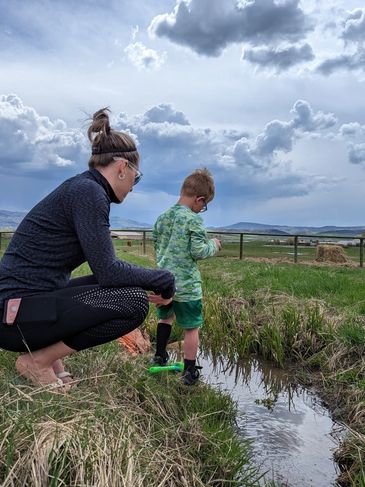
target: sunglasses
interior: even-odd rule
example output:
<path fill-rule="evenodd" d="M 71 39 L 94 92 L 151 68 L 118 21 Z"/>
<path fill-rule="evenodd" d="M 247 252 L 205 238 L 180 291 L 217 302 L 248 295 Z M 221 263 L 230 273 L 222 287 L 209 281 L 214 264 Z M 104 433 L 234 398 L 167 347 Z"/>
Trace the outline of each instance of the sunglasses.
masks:
<path fill-rule="evenodd" d="M 136 168 L 133 163 L 128 162 L 129 167 L 131 167 L 135 172 L 135 177 L 133 185 L 135 185 L 139 183 L 142 178 L 143 174 L 143 173 Z"/>
<path fill-rule="evenodd" d="M 137 167 L 132 163 L 128 161 L 127 162 L 129 167 L 133 169 L 135 172 L 135 177 L 133 185 L 135 185 L 139 183 L 143 175 L 143 173 L 137 169 Z M 112 158 L 116 161 L 121 160 L 121 158 L 119 157 L 114 157 Z"/>
<path fill-rule="evenodd" d="M 204 204 L 203 208 L 200 210 L 200 213 L 205 212 L 208 210 L 207 204 L 205 200 L 205 199 L 202 198 L 202 200 Z"/>

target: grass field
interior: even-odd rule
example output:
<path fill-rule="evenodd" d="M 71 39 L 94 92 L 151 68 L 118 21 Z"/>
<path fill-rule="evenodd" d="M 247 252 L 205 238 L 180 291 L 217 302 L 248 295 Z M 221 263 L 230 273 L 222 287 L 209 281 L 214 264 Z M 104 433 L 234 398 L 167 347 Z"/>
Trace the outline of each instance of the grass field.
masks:
<path fill-rule="evenodd" d="M 290 262 L 294 261 L 294 245 L 276 245 L 270 242 L 271 238 L 267 237 L 262 239 L 245 236 L 243 244 L 243 257 L 254 259 L 267 259 L 284 260 Z M 216 236 L 218 238 L 222 239 L 223 244 L 223 248 L 217 257 L 239 257 L 240 251 L 239 236 L 229 235 L 211 234 L 210 237 Z M 298 262 L 308 262 L 314 261 L 316 251 L 315 247 L 298 246 Z M 360 247 L 349 247 L 344 249 L 345 254 L 354 266 L 358 266 L 360 259 Z M 147 232 L 146 247 L 146 253 L 152 257 L 153 255 L 153 247 L 151 239 L 151 234 Z M 134 253 L 139 249 L 142 256 L 143 250 L 142 241 L 130 239 L 132 247 Z M 1 245 L 0 250 L 4 251 L 9 241 L 10 234 L 3 234 L 1 241 Z M 128 240 L 114 240 L 116 247 L 125 247 L 130 249 L 127 245 Z M 340 238 L 337 240 L 345 240 Z"/>
<path fill-rule="evenodd" d="M 290 262 L 294 261 L 294 245 L 274 244 L 270 242 L 271 238 L 262 239 L 245 237 L 243 244 L 243 257 L 253 259 L 267 259 L 284 260 Z M 223 250 L 216 256 L 222 258 L 227 257 L 239 257 L 240 251 L 239 236 L 228 236 L 217 234 L 211 234 L 210 237 L 216 236 L 218 238 L 222 239 L 223 245 Z M 298 262 L 310 262 L 315 260 L 316 248 L 307 246 L 298 246 Z M 349 247 L 344 249 L 345 254 L 354 266 L 358 266 L 360 261 L 360 247 Z M 146 247 L 146 253 L 152 257 L 153 255 L 153 245 L 149 235 L 147 232 Z M 136 249 L 140 248 L 142 254 L 142 244 L 141 240 L 130 240 L 133 248 Z M 127 240 L 115 240 L 117 246 L 127 246 Z"/>
<path fill-rule="evenodd" d="M 343 469 L 341 479 L 342 485 L 365 486 L 365 269 L 285 264 L 274 264 L 240 260 L 230 257 L 209 259 L 200 263 L 205 291 L 205 325 L 202 331 L 202 346 L 216 355 L 229 356 L 234 362 L 251 354 L 257 354 L 283 367 L 295 368 L 299 380 L 305 384 L 315 385 L 321 396 L 327 403 L 335 418 L 347 424 L 352 432 L 336 456 Z M 144 265 L 152 265 L 151 256 L 141 257 L 138 246 L 128 253 L 122 244 L 118 250 L 120 256 Z"/>
<path fill-rule="evenodd" d="M 4 458 L 0 471 L 9 476 L 14 471 L 23 476 L 33 464 L 39 469 L 46 468 L 30 455 L 44 427 L 50 426 L 51 432 L 47 439 L 48 471 L 55 475 L 99 475 L 92 466 L 91 458 L 103 465 L 109 451 L 107 446 L 113 442 L 123 418 L 120 408 L 122 403 L 125 414 L 134 408 L 146 414 L 139 424 L 146 434 L 139 436 L 132 427 L 129 436 L 125 430 L 124 443 L 130 444 L 129 455 L 121 450 L 119 459 L 125 471 L 130 471 L 128 461 L 138 453 L 137 458 L 151 458 L 156 445 L 169 445 L 177 455 L 169 464 L 167 450 L 162 452 L 157 469 L 161 474 L 154 485 L 221 485 L 217 479 L 224 478 L 228 485 L 252 485 L 252 480 L 239 479 L 239 471 L 244 471 L 250 479 L 255 474 L 250 465 L 247 445 L 238 443 L 232 428 L 234 408 L 227 398 L 203 387 L 188 395 L 193 400 L 195 411 L 186 406 L 183 412 L 179 411 L 181 392 L 173 376 L 167 383 L 152 380 L 145 375 L 143 361 L 125 364 L 113 344 L 102 348 L 101 352 L 89 351 L 71 358 L 70 364 L 80 376 L 88 378 L 66 398 L 55 398 L 43 392 L 33 392 L 22 383 L 18 384 L 11 368 L 14 359 L 13 354 L 2 353 L 0 388 L 6 400 L 2 409 L 0 435 L 7 438 L 0 446 L 0 458 Z M 365 486 L 365 270 L 358 268 L 326 267 L 245 261 L 232 257 L 216 257 L 200 263 L 205 289 L 205 325 L 202 332 L 202 347 L 216 354 L 228 356 L 234 361 L 251 354 L 258 354 L 283 367 L 295 368 L 299 380 L 315 386 L 337 419 L 346 423 L 353 431 L 337 455 L 343 470 L 342 485 Z M 117 257 L 142 265 L 154 266 L 149 246 L 147 255 L 142 255 L 140 242 L 129 247 L 125 241 L 115 241 Z M 72 444 L 70 431 L 65 451 L 58 440 L 51 448 L 55 430 L 68 421 L 78 430 L 77 442 Z M 198 452 L 193 445 L 194 428 L 179 435 L 178 444 L 172 443 L 167 418 L 172 415 L 172 429 L 184 428 L 194 418 L 193 424 L 203 435 L 198 438 Z M 87 448 L 89 437 L 82 425 L 83 414 L 87 419 L 86 424 L 95 424 L 102 416 L 102 427 L 90 430 L 97 439 L 97 449 Z M 141 480 L 133 485 L 145 485 L 143 473 L 155 472 L 153 461 L 147 465 L 138 461 L 135 470 Z M 72 461 L 76 451 L 90 459 L 85 473 Z M 156 320 L 152 311 L 144 326 L 153 336 Z M 206 394 L 212 404 L 208 418 L 217 418 L 205 425 Z M 206 465 L 203 459 L 213 444 L 216 452 Z M 84 264 L 73 275 L 84 275 L 90 271 Z M 172 397 L 172 413 L 164 398 L 165 393 Z M 26 468 L 22 468 L 21 459 L 25 454 Z M 188 483 L 179 477 L 179 467 Z M 83 485 L 73 478 L 71 485 Z M 124 419 L 130 425 L 134 420 L 128 417 Z M 181 459 L 177 452 L 187 452 Z M 102 437 L 108 438 L 102 448 Z M 171 481 L 177 474 L 178 483 Z M 160 431 L 156 438 L 151 432 Z M 132 446 L 137 437 L 137 447 Z M 103 408 L 110 412 L 103 415 Z M 117 422 L 111 419 L 117 414 Z M 223 432 L 220 437 L 219 423 Z M 149 443 L 150 433 L 154 439 Z M 228 463 L 222 462 L 225 455 Z"/>

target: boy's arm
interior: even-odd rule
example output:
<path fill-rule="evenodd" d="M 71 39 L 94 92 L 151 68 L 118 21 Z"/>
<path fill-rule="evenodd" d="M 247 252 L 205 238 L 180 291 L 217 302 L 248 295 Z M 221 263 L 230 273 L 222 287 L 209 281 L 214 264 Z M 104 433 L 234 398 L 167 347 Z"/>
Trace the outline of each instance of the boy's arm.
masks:
<path fill-rule="evenodd" d="M 190 225 L 191 249 L 191 255 L 194 260 L 199 260 L 207 258 L 214 255 L 219 249 L 214 239 L 207 239 L 207 233 L 204 227 L 203 222 L 200 217 L 193 219 Z"/>

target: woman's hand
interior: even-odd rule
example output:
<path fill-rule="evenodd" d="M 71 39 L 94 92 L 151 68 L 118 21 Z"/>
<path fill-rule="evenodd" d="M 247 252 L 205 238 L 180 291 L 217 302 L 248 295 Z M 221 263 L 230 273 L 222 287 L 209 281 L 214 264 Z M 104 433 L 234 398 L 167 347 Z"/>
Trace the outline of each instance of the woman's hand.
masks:
<path fill-rule="evenodd" d="M 148 297 L 149 301 L 154 304 L 158 307 L 163 305 L 165 306 L 171 303 L 172 302 L 172 298 L 165 299 L 160 295 L 153 294 L 149 294 Z"/>

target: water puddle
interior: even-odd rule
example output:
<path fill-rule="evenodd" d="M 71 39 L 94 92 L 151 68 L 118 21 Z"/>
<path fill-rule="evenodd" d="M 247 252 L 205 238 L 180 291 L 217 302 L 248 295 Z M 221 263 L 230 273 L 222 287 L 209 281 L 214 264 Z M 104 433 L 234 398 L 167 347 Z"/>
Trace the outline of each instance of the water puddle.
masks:
<path fill-rule="evenodd" d="M 323 407 L 318 397 L 310 391 L 291 383 L 287 373 L 264 361 L 255 358 L 230 366 L 227 360 L 214 361 L 210 356 L 200 356 L 199 361 L 203 368 L 204 380 L 212 385 L 230 393 L 231 397 L 237 402 L 239 411 L 237 424 L 242 437 L 251 439 L 254 453 L 254 460 L 262 473 L 267 472 L 264 480 L 274 480 L 279 485 L 294 487 L 327 487 L 337 485 L 335 480 L 339 472 L 338 468 L 332 457 L 338 445 L 341 432 L 340 426 L 333 422 L 328 411 Z"/>

